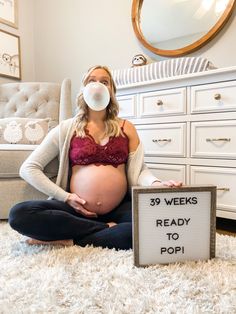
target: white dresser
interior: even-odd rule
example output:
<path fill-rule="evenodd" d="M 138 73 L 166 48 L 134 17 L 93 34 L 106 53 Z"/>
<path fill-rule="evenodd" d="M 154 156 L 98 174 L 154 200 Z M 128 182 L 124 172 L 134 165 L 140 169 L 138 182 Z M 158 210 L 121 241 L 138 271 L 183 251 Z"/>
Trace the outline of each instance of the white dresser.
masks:
<path fill-rule="evenodd" d="M 134 123 L 145 148 L 145 160 L 147 164 L 157 177 L 164 180 L 172 179 L 181 180 L 186 184 L 213 184 L 217 186 L 217 217 L 236 219 L 236 67 L 231 67 L 165 79 L 119 86 L 116 91 L 120 106 L 120 116 L 128 119 Z"/>

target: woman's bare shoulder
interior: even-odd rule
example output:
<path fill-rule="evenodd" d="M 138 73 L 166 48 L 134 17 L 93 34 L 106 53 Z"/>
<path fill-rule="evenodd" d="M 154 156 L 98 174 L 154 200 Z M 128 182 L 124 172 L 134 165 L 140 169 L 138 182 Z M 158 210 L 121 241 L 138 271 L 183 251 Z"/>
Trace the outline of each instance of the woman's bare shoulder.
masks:
<path fill-rule="evenodd" d="M 123 119 L 119 118 L 119 123 L 120 127 L 124 127 L 126 129 L 134 129 L 132 128 L 136 129 L 135 128 L 134 124 L 130 121 L 126 119 Z"/>
<path fill-rule="evenodd" d="M 131 134 L 129 135 L 137 135 L 137 133 L 136 129 L 134 125 L 131 121 L 127 120 L 122 120 L 121 126 L 123 126 L 124 131 L 127 135 Z"/>
<path fill-rule="evenodd" d="M 140 141 L 139 138 L 137 131 L 134 125 L 131 121 L 127 120 L 121 120 L 121 126 L 123 126 L 123 131 L 129 139 L 129 152 L 135 151 L 136 150 L 138 146 Z"/>

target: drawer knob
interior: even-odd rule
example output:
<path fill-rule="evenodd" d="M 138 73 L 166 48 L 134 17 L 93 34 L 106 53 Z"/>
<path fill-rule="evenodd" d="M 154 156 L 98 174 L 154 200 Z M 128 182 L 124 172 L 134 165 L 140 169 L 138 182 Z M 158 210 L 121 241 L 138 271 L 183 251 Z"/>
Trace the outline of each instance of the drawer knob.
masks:
<path fill-rule="evenodd" d="M 225 188 L 221 187 L 223 188 L 217 188 L 217 191 L 221 191 L 228 192 L 230 191 L 230 188 Z"/>
<path fill-rule="evenodd" d="M 214 99 L 216 100 L 220 100 L 221 99 L 221 95 L 222 94 L 218 93 L 214 95 Z"/>
<path fill-rule="evenodd" d="M 152 142 L 156 143 L 159 142 L 171 142 L 171 139 L 152 139 Z"/>
<path fill-rule="evenodd" d="M 158 100 L 157 101 L 157 106 L 159 106 L 163 105 L 163 101 L 160 99 Z"/>
<path fill-rule="evenodd" d="M 229 142 L 232 140 L 229 138 L 206 138 L 206 141 L 209 142 L 220 141 Z"/>

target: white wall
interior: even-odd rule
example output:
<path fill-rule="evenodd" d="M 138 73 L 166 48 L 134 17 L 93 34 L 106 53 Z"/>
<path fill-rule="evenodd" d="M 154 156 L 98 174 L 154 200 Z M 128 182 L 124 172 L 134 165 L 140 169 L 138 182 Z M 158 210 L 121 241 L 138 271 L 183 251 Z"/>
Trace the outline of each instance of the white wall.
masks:
<path fill-rule="evenodd" d="M 39 80 L 45 80 L 60 81 L 65 77 L 69 77 L 72 79 L 73 95 L 75 95 L 79 89 L 83 73 L 90 67 L 97 64 L 101 64 L 106 65 L 112 68 L 122 68 L 131 66 L 132 56 L 140 51 L 131 26 L 131 0 L 98 0 L 35 0 L 35 35 L 36 53 L 35 57 L 36 61 L 36 78 Z"/>
<path fill-rule="evenodd" d="M 113 69 L 130 67 L 132 58 L 136 53 L 143 53 L 153 60 L 162 60 L 163 58 L 150 53 L 140 45 L 134 34 L 131 21 L 131 12 L 132 0 L 52 0 L 35 0 L 35 44 L 36 76 L 37 80 L 45 80 L 60 81 L 65 77 L 69 77 L 72 79 L 73 99 L 78 91 L 83 73 L 91 66 L 98 64 L 104 64 Z M 222 31 L 211 42 L 201 49 L 191 55 L 202 55 L 208 58 L 218 67 L 224 67 L 231 66 L 236 64 L 236 36 L 233 34 L 236 29 L 236 15 L 235 11 L 232 17 Z"/>
<path fill-rule="evenodd" d="M 164 59 L 162 57 L 154 55 L 140 45 L 134 34 L 131 21 L 131 12 L 132 0 L 19 0 L 19 30 L 1 25 L 2 28 L 20 35 L 21 39 L 22 71 L 22 80 L 50 81 L 61 82 L 64 77 L 68 77 L 72 79 L 73 100 L 79 88 L 83 73 L 91 66 L 98 64 L 104 64 L 113 69 L 130 67 L 132 58 L 136 53 L 143 53 L 152 61 Z M 236 8 L 232 16 L 222 31 L 211 41 L 205 46 L 189 56 L 200 55 L 208 58 L 218 67 L 224 67 L 236 65 Z M 1 82 L 7 79 L 0 78 Z"/>
<path fill-rule="evenodd" d="M 10 33 L 20 36 L 21 61 L 22 81 L 35 81 L 35 68 L 34 51 L 35 47 L 34 46 L 34 2 L 31 0 L 19 0 L 18 25 L 17 29 L 4 24 L 0 23 L 0 29 L 4 30 Z M 0 76 L 0 83 L 4 83 L 17 81 L 17 80 Z"/>

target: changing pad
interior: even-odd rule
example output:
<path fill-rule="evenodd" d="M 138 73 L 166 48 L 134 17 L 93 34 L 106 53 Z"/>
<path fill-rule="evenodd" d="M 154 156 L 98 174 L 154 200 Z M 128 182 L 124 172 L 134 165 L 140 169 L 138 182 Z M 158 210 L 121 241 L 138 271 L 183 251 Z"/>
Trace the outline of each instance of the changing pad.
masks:
<path fill-rule="evenodd" d="M 117 87 L 118 87 L 135 83 L 148 81 L 161 79 L 168 78 L 175 76 L 210 70 L 216 68 L 208 59 L 200 57 L 185 57 L 181 58 L 177 58 L 156 62 L 141 66 L 118 70 L 113 70 L 112 74 Z"/>

